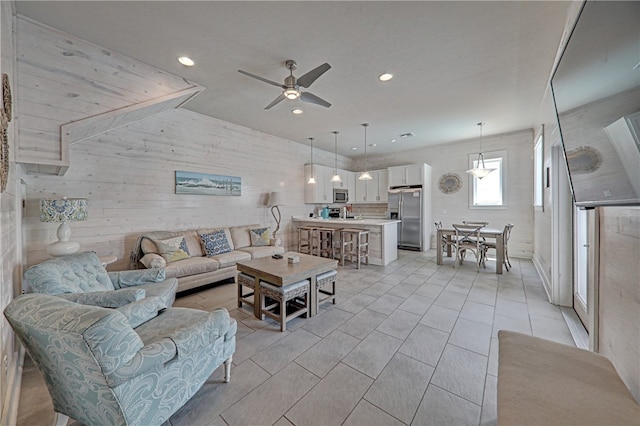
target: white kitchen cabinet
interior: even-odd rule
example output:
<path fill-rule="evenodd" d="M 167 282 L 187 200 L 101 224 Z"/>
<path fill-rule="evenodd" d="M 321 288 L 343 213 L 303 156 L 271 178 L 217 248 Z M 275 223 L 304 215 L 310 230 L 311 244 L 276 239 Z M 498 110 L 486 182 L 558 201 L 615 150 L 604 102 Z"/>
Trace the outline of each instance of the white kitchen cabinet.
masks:
<path fill-rule="evenodd" d="M 389 187 L 419 185 L 424 185 L 425 167 L 424 163 L 419 164 L 414 164 L 402 166 L 388 167 L 389 176 L 388 174 L 388 183 Z"/>
<path fill-rule="evenodd" d="M 355 192 L 356 194 L 355 203 L 387 203 L 388 185 L 388 174 L 387 170 L 372 170 L 368 172 L 372 175 L 372 180 L 364 181 L 357 179 L 360 173 L 356 173 L 356 188 Z"/>

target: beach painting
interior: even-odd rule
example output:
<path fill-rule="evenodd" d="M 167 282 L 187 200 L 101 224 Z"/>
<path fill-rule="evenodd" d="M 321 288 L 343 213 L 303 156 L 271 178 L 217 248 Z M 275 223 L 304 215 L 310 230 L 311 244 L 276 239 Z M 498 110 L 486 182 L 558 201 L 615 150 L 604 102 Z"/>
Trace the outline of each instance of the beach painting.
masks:
<path fill-rule="evenodd" d="M 241 177 L 200 173 L 196 172 L 176 171 L 175 176 L 176 194 L 210 195 L 225 196 L 241 196 Z"/>

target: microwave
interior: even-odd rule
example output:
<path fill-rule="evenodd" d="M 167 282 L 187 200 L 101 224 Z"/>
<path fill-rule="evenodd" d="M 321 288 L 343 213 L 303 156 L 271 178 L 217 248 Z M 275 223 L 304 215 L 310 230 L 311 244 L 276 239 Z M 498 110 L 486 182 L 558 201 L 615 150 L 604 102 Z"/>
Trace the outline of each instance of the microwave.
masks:
<path fill-rule="evenodd" d="M 347 203 L 348 201 L 348 189 L 333 188 L 333 203 Z"/>

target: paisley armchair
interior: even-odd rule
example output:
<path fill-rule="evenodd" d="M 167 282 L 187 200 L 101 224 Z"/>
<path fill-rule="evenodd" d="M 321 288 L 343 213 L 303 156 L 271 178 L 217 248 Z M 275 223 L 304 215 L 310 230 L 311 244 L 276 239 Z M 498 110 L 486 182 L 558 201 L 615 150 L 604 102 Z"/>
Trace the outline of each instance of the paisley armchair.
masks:
<path fill-rule="evenodd" d="M 126 317 L 132 327 L 136 327 L 154 317 L 162 310 L 171 306 L 175 299 L 177 282 L 175 278 L 165 279 L 165 269 L 155 269 L 107 272 L 95 252 L 83 252 L 47 260 L 29 268 L 23 276 L 34 292 L 58 296 L 78 303 L 117 309 Z"/>
<path fill-rule="evenodd" d="M 223 308 L 212 312 L 183 308 L 169 308 L 137 328 L 133 328 L 125 316 L 117 310 L 80 304 L 54 296 L 34 293 L 18 296 L 5 309 L 4 314 L 45 380 L 59 421 L 67 416 L 87 425 L 161 425 L 192 397 L 217 367 L 225 363 L 225 381 L 229 381 L 232 356 L 235 350 L 236 323 Z"/>

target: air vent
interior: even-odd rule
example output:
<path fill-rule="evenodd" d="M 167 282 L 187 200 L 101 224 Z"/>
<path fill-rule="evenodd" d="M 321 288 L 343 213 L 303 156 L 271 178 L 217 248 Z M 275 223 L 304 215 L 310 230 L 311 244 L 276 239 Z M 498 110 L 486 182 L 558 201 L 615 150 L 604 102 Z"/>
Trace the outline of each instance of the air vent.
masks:
<path fill-rule="evenodd" d="M 413 137 L 416 135 L 412 132 L 408 132 L 408 133 L 401 134 L 400 137 L 402 138 L 406 138 Z"/>

